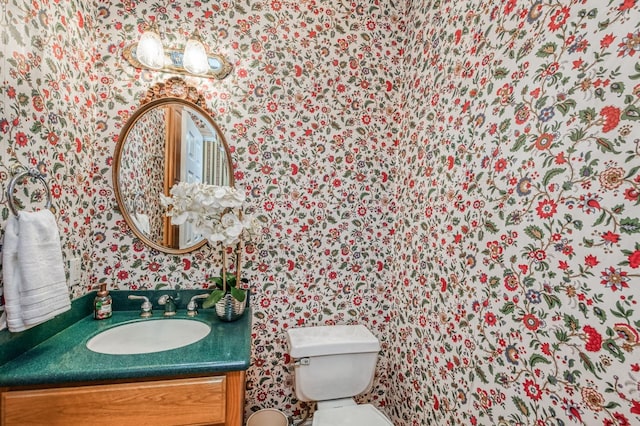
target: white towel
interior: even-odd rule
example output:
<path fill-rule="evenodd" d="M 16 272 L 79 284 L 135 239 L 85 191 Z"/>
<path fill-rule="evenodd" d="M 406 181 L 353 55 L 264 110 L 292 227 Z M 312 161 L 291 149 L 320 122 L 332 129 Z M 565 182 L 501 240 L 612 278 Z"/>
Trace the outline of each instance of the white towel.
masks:
<path fill-rule="evenodd" d="M 20 212 L 19 217 L 10 216 L 6 224 L 3 248 L 3 269 L 5 308 L 7 324 L 10 331 L 19 332 L 48 320 L 70 309 L 70 298 L 65 276 L 60 239 L 55 218 L 48 209 L 35 212 Z"/>
<path fill-rule="evenodd" d="M 148 236 L 150 235 L 150 219 L 148 215 L 139 213 L 135 213 L 132 217 L 133 221 L 135 225 L 138 229 L 140 231 L 144 234 Z"/>

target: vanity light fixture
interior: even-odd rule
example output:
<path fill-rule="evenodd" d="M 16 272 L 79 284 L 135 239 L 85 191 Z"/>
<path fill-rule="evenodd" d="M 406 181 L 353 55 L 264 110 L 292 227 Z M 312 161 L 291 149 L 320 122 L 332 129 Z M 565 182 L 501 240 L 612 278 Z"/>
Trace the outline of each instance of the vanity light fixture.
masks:
<path fill-rule="evenodd" d="M 124 58 L 135 68 L 190 75 L 201 77 L 222 79 L 230 73 L 232 66 L 222 55 L 208 53 L 201 37 L 197 30 L 191 35 L 184 48 L 163 46 L 159 31 L 154 22 L 147 26 L 138 43 L 134 43 L 125 47 L 123 54 Z"/>
<path fill-rule="evenodd" d="M 199 75 L 205 74 L 209 70 L 208 56 L 201 38 L 197 30 L 196 30 L 188 41 L 184 49 L 183 62 L 184 68 L 188 71 L 194 74 Z"/>
<path fill-rule="evenodd" d="M 136 56 L 139 62 L 149 68 L 154 69 L 161 69 L 164 65 L 164 61 L 165 57 L 164 53 L 164 49 L 156 23 L 148 25 L 137 44 L 136 51 Z"/>

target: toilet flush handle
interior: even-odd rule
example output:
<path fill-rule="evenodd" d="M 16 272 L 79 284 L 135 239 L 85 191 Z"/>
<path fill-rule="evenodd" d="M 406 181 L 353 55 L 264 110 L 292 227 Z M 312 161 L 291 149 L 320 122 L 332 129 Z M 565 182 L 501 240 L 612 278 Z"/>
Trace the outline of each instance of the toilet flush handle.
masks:
<path fill-rule="evenodd" d="M 310 365 L 310 359 L 307 357 L 303 357 L 305 358 L 301 358 L 295 361 L 294 365 L 297 366 L 301 366 L 299 365 L 306 366 Z"/>

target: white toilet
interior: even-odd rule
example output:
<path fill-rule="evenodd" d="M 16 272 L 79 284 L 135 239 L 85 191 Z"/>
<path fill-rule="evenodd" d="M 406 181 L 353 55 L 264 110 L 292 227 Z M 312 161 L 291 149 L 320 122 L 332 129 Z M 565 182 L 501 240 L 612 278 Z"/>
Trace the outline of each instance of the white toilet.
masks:
<path fill-rule="evenodd" d="M 313 426 L 394 426 L 389 420 L 371 404 L 356 404 L 353 397 L 368 390 L 372 384 L 380 345 L 376 337 L 363 325 L 335 325 L 288 329 L 287 334 L 291 358 L 295 359 L 294 388 L 297 398 L 302 401 L 317 401 L 317 408 L 313 417 Z"/>

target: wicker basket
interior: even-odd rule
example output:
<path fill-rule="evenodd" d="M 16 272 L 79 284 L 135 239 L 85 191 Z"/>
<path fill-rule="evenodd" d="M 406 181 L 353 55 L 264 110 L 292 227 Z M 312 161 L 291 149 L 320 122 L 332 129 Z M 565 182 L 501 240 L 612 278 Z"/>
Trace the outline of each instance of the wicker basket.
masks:
<path fill-rule="evenodd" d="M 215 310 L 217 315 L 219 319 L 223 321 L 228 322 L 234 321 L 240 318 L 244 313 L 247 301 L 247 297 L 241 302 L 235 299 L 230 293 L 226 293 L 222 298 L 222 299 L 215 304 Z"/>

